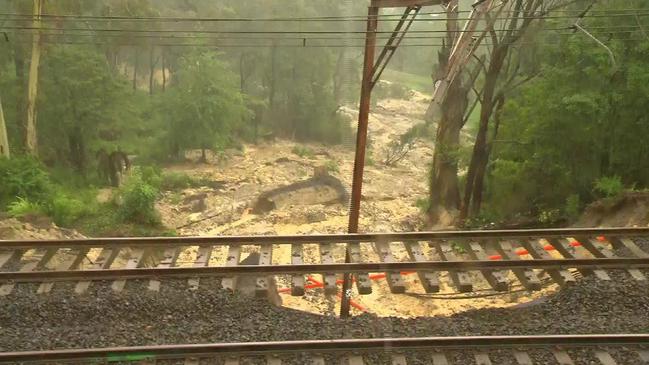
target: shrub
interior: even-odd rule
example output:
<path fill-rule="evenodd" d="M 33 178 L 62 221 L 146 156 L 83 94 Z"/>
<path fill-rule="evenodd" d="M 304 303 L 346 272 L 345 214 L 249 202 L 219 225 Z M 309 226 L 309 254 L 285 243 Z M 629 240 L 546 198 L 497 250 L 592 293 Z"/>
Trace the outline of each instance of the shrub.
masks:
<path fill-rule="evenodd" d="M 612 177 L 602 177 L 596 180 L 594 184 L 594 192 L 598 195 L 607 198 L 613 197 L 617 196 L 623 192 L 624 188 L 621 178 L 618 176 L 614 176 Z"/>
<path fill-rule="evenodd" d="M 20 218 L 29 215 L 45 215 L 45 210 L 41 204 L 36 202 L 30 201 L 26 199 L 19 197 L 18 199 L 10 203 L 7 208 L 8 214 L 12 217 Z"/>
<path fill-rule="evenodd" d="M 135 169 L 133 175 L 139 174 L 143 182 L 154 187 L 154 188 L 159 189 L 163 183 L 162 172 L 160 168 L 156 166 L 143 166 Z"/>
<path fill-rule="evenodd" d="M 69 226 L 81 218 L 90 211 L 90 204 L 81 200 L 72 198 L 62 193 L 57 193 L 48 205 L 47 210 L 48 215 L 52 218 L 55 223 L 60 226 Z"/>
<path fill-rule="evenodd" d="M 580 198 L 578 194 L 572 194 L 566 199 L 565 212 L 566 216 L 571 219 L 574 219 L 578 217 L 580 212 L 581 205 Z"/>
<path fill-rule="evenodd" d="M 328 172 L 333 172 L 338 173 L 339 171 L 339 166 L 337 162 L 333 160 L 330 160 L 325 163 L 325 168 L 326 168 Z"/>
<path fill-rule="evenodd" d="M 384 160 L 384 164 L 388 166 L 393 166 L 405 158 L 414 148 L 417 141 L 417 137 L 414 132 L 416 131 L 412 129 L 396 139 L 392 140 L 388 145 L 388 147 L 386 151 L 386 155 Z"/>
<path fill-rule="evenodd" d="M 41 204 L 47 201 L 52 193 L 52 184 L 49 176 L 41 163 L 30 157 L 17 157 L 10 159 L 0 158 L 0 208 L 6 207 L 9 204 L 19 198 L 29 202 Z"/>
<path fill-rule="evenodd" d="M 160 179 L 161 183 L 159 184 L 159 188 L 164 191 L 175 191 L 190 188 L 194 188 L 204 186 L 214 186 L 214 182 L 211 181 L 207 178 L 196 178 L 182 172 L 169 172 L 167 173 L 163 173 Z"/>
<path fill-rule="evenodd" d="M 416 200 L 415 205 L 418 209 L 419 208 L 422 213 L 427 213 L 430 208 L 430 200 L 427 198 L 420 198 Z"/>
<path fill-rule="evenodd" d="M 314 157 L 314 151 L 310 148 L 306 146 L 298 145 L 297 145 L 292 148 L 292 153 L 293 153 L 301 157 L 311 158 Z"/>
<path fill-rule="evenodd" d="M 160 188 L 167 191 L 176 190 L 180 190 L 188 188 L 194 186 L 194 182 L 192 178 L 188 175 L 184 173 L 178 172 L 171 172 L 165 173 L 162 176 Z"/>
<path fill-rule="evenodd" d="M 159 215 L 155 207 L 156 199 L 158 195 L 158 188 L 154 186 L 150 183 L 144 180 L 142 172 L 138 169 L 135 169 L 125 184 L 120 189 L 120 193 L 121 203 L 118 210 L 118 217 L 124 222 L 130 223 L 153 224 L 158 224 L 160 221 Z"/>
<path fill-rule="evenodd" d="M 547 210 L 542 210 L 539 215 L 538 218 L 538 222 L 544 225 L 552 224 L 556 222 L 560 219 L 560 210 L 558 209 L 549 209 Z"/>

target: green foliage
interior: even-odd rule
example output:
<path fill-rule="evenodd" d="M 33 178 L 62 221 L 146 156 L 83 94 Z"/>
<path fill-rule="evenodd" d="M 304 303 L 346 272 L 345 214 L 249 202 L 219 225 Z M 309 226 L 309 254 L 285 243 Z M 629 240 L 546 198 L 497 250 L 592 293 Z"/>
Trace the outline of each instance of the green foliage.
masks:
<path fill-rule="evenodd" d="M 581 207 L 580 198 L 578 194 L 572 194 L 566 199 L 566 203 L 564 211 L 567 217 L 572 220 L 576 219 L 579 215 L 581 211 Z"/>
<path fill-rule="evenodd" d="M 45 210 L 41 204 L 36 202 L 29 201 L 28 199 L 20 198 L 10 203 L 7 208 L 7 213 L 12 217 L 21 218 L 30 215 L 45 215 Z"/>
<path fill-rule="evenodd" d="M 15 157 L 11 159 L 0 158 L 0 209 L 17 200 L 39 204 L 46 202 L 49 198 L 52 192 L 52 183 L 48 174 L 42 164 L 33 158 L 29 157 Z"/>
<path fill-rule="evenodd" d="M 621 194 L 624 190 L 624 186 L 620 177 L 618 176 L 606 177 L 608 176 L 603 176 L 595 181 L 594 186 L 594 192 L 599 195 L 606 198 L 610 198 L 615 197 Z"/>
<path fill-rule="evenodd" d="M 559 209 L 550 209 L 548 210 L 542 210 L 538 216 L 538 220 L 540 224 L 546 225 L 551 224 L 559 220 L 561 216 L 561 213 Z"/>
<path fill-rule="evenodd" d="M 134 169 L 133 174 L 140 175 L 142 181 L 147 184 L 157 189 L 160 189 L 164 182 L 163 173 L 161 169 L 157 166 L 139 166 Z"/>
<path fill-rule="evenodd" d="M 176 172 L 169 172 L 162 175 L 161 189 L 169 191 L 170 190 L 180 190 L 188 188 L 194 186 L 194 180 L 188 175 L 184 173 Z"/>
<path fill-rule="evenodd" d="M 95 205 L 95 201 L 84 201 L 72 198 L 66 194 L 62 193 L 57 193 L 52 199 L 47 208 L 48 215 L 51 216 L 55 224 L 62 227 L 68 227 L 72 225 L 85 215 L 90 213 L 91 209 Z"/>
<path fill-rule="evenodd" d="M 208 180 L 200 178 L 195 178 L 185 173 L 181 172 L 166 172 L 161 175 L 161 182 L 159 186 L 161 190 L 168 191 L 182 190 L 189 188 L 195 188 L 203 186 L 207 186 L 211 183 Z"/>
<path fill-rule="evenodd" d="M 140 111 L 147 106 L 131 91 L 125 79 L 114 77 L 102 53 L 94 48 L 70 46 L 72 47 L 56 47 L 49 50 L 43 59 L 39 84 L 38 115 L 39 148 L 41 156 L 50 164 L 70 165 L 83 174 L 92 164 L 95 159 L 95 152 L 101 148 L 114 150 L 119 140 L 133 139 L 140 124 Z"/>
<path fill-rule="evenodd" d="M 325 163 L 325 168 L 326 168 L 328 172 L 332 172 L 337 173 L 339 172 L 339 166 L 338 162 L 333 160 L 330 160 Z"/>
<path fill-rule="evenodd" d="M 430 208 L 430 200 L 427 198 L 420 198 L 416 200 L 415 205 L 418 209 L 419 208 L 422 214 L 426 214 Z"/>
<path fill-rule="evenodd" d="M 168 155 L 177 158 L 187 149 L 205 149 L 222 150 L 232 145 L 236 135 L 247 127 L 246 121 L 250 118 L 251 114 L 238 87 L 236 77 L 219 58 L 217 54 L 212 52 L 194 52 L 181 57 L 175 76 L 176 83 L 161 98 L 158 108 L 161 113 L 165 132 L 162 137 L 164 145 L 167 146 Z"/>
<path fill-rule="evenodd" d="M 568 37 L 559 39 L 544 33 L 539 36 L 539 40 L 551 40 L 552 45 L 539 44 L 525 52 L 534 56 L 540 75 L 509 95 L 503 111 L 497 139 L 504 142 L 494 144 L 487 180 L 486 206 L 505 217 L 521 213 L 535 216 L 542 221 L 550 221 L 556 218 L 556 211 L 564 212 L 569 217 L 578 216 L 578 210 L 596 198 L 615 196 L 624 190 L 624 184 L 642 189 L 649 187 L 649 160 L 637 156 L 649 156 L 649 146 L 644 140 L 649 131 L 649 114 L 645 113 L 649 93 L 649 40 L 638 31 L 627 34 L 611 34 L 606 42 L 615 55 L 618 66 L 614 71 L 606 51 L 601 47 L 593 47 L 592 41 L 586 37 Z M 594 19 L 590 26 L 618 27 L 626 24 L 624 20 L 611 17 Z M 606 11 L 610 8 L 627 6 L 628 2 L 617 0 L 596 3 L 592 11 Z M 642 9 L 649 9 L 648 2 L 633 2 Z"/>
<path fill-rule="evenodd" d="M 121 200 L 118 210 L 118 216 L 121 221 L 128 223 L 150 224 L 155 225 L 160 223 L 160 217 L 155 207 L 155 203 L 159 192 L 157 188 L 151 184 L 151 180 L 147 181 L 142 172 L 138 169 L 134 169 L 128 178 L 125 184 L 120 188 L 119 195 Z"/>
<path fill-rule="evenodd" d="M 292 148 L 291 152 L 300 157 L 305 158 L 312 158 L 315 156 L 315 152 L 310 147 L 301 145 L 296 145 Z"/>

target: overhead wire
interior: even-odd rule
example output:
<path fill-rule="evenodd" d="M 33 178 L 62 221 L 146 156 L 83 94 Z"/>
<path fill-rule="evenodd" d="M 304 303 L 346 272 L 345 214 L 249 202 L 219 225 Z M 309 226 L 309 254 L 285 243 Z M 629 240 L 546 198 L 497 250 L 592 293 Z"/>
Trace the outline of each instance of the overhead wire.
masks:
<path fill-rule="evenodd" d="M 116 43 L 97 41 L 87 41 L 83 42 L 73 41 L 58 41 L 42 40 L 41 42 L 45 44 L 78 45 L 92 45 L 131 46 L 179 47 L 201 47 L 224 48 L 342 48 L 346 47 L 353 48 L 363 48 L 364 45 L 323 44 L 319 45 L 308 45 L 297 44 L 293 45 L 283 44 L 279 45 L 267 44 L 230 44 L 184 43 Z M 443 43 L 427 43 L 425 44 L 401 44 L 400 47 L 442 47 Z M 512 42 L 512 44 L 521 45 L 542 45 L 540 44 L 553 45 L 557 42 L 536 42 Z M 646 38 L 625 38 L 624 41 L 646 41 Z M 30 44 L 30 41 L 17 41 L 20 43 Z M 492 44 L 483 42 L 483 46 L 491 46 Z"/>
<path fill-rule="evenodd" d="M 224 36 L 202 35 L 185 35 L 167 34 L 161 35 L 139 34 L 129 35 L 129 38 L 167 40 L 217 40 L 222 41 L 226 40 L 265 41 L 300 41 L 303 45 L 305 42 L 320 41 L 338 41 L 341 37 L 328 37 L 324 36 L 308 37 L 291 36 L 287 37 L 257 36 L 253 37 L 249 36 L 236 36 L 230 35 Z M 105 34 L 105 35 L 69 33 L 62 29 L 60 31 L 48 32 L 41 32 L 41 36 L 56 37 L 66 37 L 73 38 L 90 37 L 102 39 L 112 39 L 125 36 L 122 34 Z M 635 33 L 642 30 L 638 26 L 632 29 L 618 30 L 601 29 L 593 31 L 594 34 L 624 34 Z M 404 40 L 439 40 L 446 38 L 442 36 L 423 35 L 410 35 L 404 37 Z M 552 29 L 556 31 L 555 35 L 568 36 L 574 34 L 572 32 L 564 33 L 558 31 L 562 30 L 569 31 L 569 27 Z M 32 32 L 17 32 L 13 35 L 30 35 L 35 34 Z M 365 37 L 349 37 L 346 39 L 360 41 L 365 39 Z M 377 40 L 386 40 L 390 37 L 384 36 L 378 36 Z"/>
<path fill-rule="evenodd" d="M 65 19 L 100 21 L 138 21 L 171 22 L 282 22 L 355 21 L 364 22 L 368 19 L 367 15 L 343 16 L 297 17 L 255 18 L 205 17 L 201 18 L 150 16 L 110 16 L 100 15 L 56 14 L 44 14 L 37 16 L 30 14 L 8 13 L 0 13 L 1 17 L 9 17 L 24 18 L 27 22 L 37 17 L 42 21 L 46 21 L 50 19 L 58 20 Z M 636 9 L 616 9 L 593 11 L 583 18 L 605 18 L 625 16 L 649 16 L 649 9 L 638 8 Z M 576 10 L 556 9 L 551 13 L 575 13 L 568 15 L 548 15 L 543 12 L 537 12 L 527 16 L 516 16 L 520 19 L 543 17 L 549 19 L 560 19 L 573 18 L 581 12 Z M 447 21 L 442 15 L 446 15 L 446 12 L 421 12 L 419 17 L 414 21 Z M 398 21 L 403 14 L 382 14 L 375 17 L 381 20 Z M 512 17 L 499 17 L 494 20 L 505 20 L 512 19 Z M 502 14 L 512 14 L 517 12 L 503 10 Z M 459 18 L 456 20 L 468 20 L 472 18 Z M 470 13 L 470 11 L 460 11 L 459 13 Z M 421 18 L 427 15 L 434 18 Z"/>
<path fill-rule="evenodd" d="M 365 35 L 368 31 L 314 30 L 281 31 L 269 30 L 226 30 L 204 29 L 128 29 L 106 28 L 64 28 L 42 27 L 24 26 L 26 27 L 6 26 L 1 26 L 0 30 L 12 30 L 47 31 L 84 32 L 128 33 L 163 34 L 177 33 L 200 34 L 262 34 L 285 35 L 293 35 L 297 34 L 314 35 L 329 34 L 333 35 L 350 34 L 360 34 Z M 599 26 L 589 27 L 589 29 L 607 29 L 605 30 L 624 28 L 642 28 L 638 25 L 629 25 L 627 26 Z M 407 34 L 446 33 L 446 30 L 428 29 L 426 30 L 409 30 Z M 372 33 L 379 35 L 386 34 L 390 35 L 405 33 L 405 31 L 377 31 Z M 565 27 L 551 28 L 541 28 L 538 30 L 572 30 L 570 26 Z M 468 32 L 468 30 L 458 30 L 458 32 Z M 496 32 L 503 32 L 503 30 L 493 30 Z"/>
<path fill-rule="evenodd" d="M 345 30 L 229 30 L 207 29 L 136 29 L 114 28 L 75 28 L 32 26 L 0 26 L 0 31 L 4 31 L 6 40 L 9 41 L 6 30 L 15 35 L 39 33 L 52 38 L 66 38 L 66 44 L 84 44 L 84 42 L 72 42 L 70 38 L 81 37 L 90 37 L 102 39 L 126 36 L 132 38 L 166 40 L 190 40 L 194 39 L 215 40 L 280 41 L 300 40 L 300 45 L 279 45 L 275 43 L 267 45 L 273 47 L 338 47 L 337 44 L 307 44 L 307 42 L 331 40 L 340 40 L 339 35 L 348 35 L 346 39 L 364 40 L 367 32 L 362 30 L 355 31 Z M 281 21 L 337 19 L 347 19 L 355 17 L 270 18 L 200 18 L 152 17 L 96 16 L 47 14 L 42 16 L 49 19 L 70 18 L 76 20 L 129 20 L 195 21 Z M 644 29 L 639 21 L 637 25 L 605 26 L 593 26 L 588 29 L 597 33 L 615 34 L 632 33 Z M 446 33 L 446 30 L 429 29 L 425 30 L 409 30 L 406 40 L 425 40 L 442 39 L 446 37 L 429 35 L 437 33 Z M 617 11 L 633 11 L 627 14 L 599 14 L 594 10 L 583 18 L 622 16 L 634 16 L 638 21 L 639 15 L 649 15 L 649 13 L 638 14 L 646 9 L 617 9 Z M 571 35 L 572 33 L 557 33 L 574 29 L 570 26 L 564 27 L 542 28 L 536 31 L 557 31 L 556 35 Z M 399 34 L 404 31 L 375 31 L 379 40 L 388 39 L 394 34 Z M 204 44 L 204 46 L 232 47 L 254 47 L 265 46 L 262 44 L 239 45 L 213 44 Z M 203 46 L 196 43 L 170 44 L 172 43 L 156 44 L 147 43 L 147 45 L 174 46 Z M 544 14 L 533 19 L 569 18 L 566 16 L 555 16 Z M 437 44 L 402 44 L 406 47 L 441 46 Z M 1 16 L 34 18 L 31 14 L 5 14 Z M 102 44 L 98 40 L 85 42 L 91 44 Z M 384 14 L 379 17 L 401 16 L 398 14 L 390 15 Z M 142 43 L 125 44 L 118 42 L 126 46 L 131 45 L 138 46 Z M 362 35 L 358 37 L 348 37 L 353 34 Z M 362 16 L 361 20 L 366 21 L 368 16 Z M 363 45 L 349 45 L 353 47 L 362 47 Z M 441 15 L 445 12 L 436 13 L 425 13 Z M 50 40 L 45 41 L 49 43 L 57 43 Z M 3 19 L 7 21 L 16 21 L 12 19 Z M 496 28 L 496 32 L 505 31 Z M 487 41 L 483 45 L 491 45 Z M 499 19 L 514 19 L 508 17 Z M 526 44 L 521 41 L 516 44 Z M 246 35 L 240 37 L 235 35 Z M 515 17 L 520 19 L 525 17 Z"/>

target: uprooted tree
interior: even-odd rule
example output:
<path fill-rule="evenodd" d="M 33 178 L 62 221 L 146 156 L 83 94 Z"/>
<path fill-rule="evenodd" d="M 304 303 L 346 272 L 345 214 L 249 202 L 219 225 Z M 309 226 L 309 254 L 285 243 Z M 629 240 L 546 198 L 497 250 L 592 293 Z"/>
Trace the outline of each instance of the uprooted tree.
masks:
<path fill-rule="evenodd" d="M 457 153 L 460 146 L 460 132 L 467 119 L 466 114 L 469 103 L 469 93 L 477 75 L 476 71 L 467 77 L 460 73 L 449 86 L 446 97 L 439 111 L 432 102 L 426 114 L 426 123 L 431 125 L 433 121 L 438 120 L 437 132 L 435 139 L 435 147 L 429 182 L 429 197 L 428 216 L 431 224 L 450 225 L 459 208 L 460 200 Z M 435 81 L 440 80 L 449 66 L 449 57 L 459 35 L 458 16 L 458 0 L 453 0 L 446 5 L 447 19 L 446 25 L 447 35 L 443 46 L 438 53 L 438 65 L 432 76 Z"/>
<path fill-rule="evenodd" d="M 533 34 L 530 30 L 537 24 L 551 11 L 559 8 L 566 4 L 567 0 L 516 0 L 503 5 L 506 9 L 499 9 L 506 17 L 499 18 L 495 15 L 485 14 L 489 44 L 486 49 L 486 62 L 476 56 L 478 70 L 474 72 L 465 72 L 464 76 L 460 75 L 450 84 L 440 110 L 436 116 L 433 104 L 427 113 L 427 122 L 439 119 L 435 144 L 435 150 L 431 172 L 428 214 L 430 224 L 449 225 L 464 221 L 469 216 L 478 214 L 481 206 L 485 175 L 493 142 L 498 133 L 500 112 L 505 102 L 507 93 L 532 77 L 521 69 L 520 49 L 516 49 L 516 55 L 512 51 L 520 40 Z M 458 180 L 458 165 L 459 135 L 473 108 L 469 108 L 468 94 L 471 88 L 476 91 L 476 102 L 480 103 L 480 115 L 477 133 L 468 169 L 463 195 L 461 198 Z M 438 70 L 445 70 L 448 66 L 449 54 L 458 38 L 457 11 L 457 2 L 450 1 L 447 8 L 447 43 L 440 52 Z M 480 89 L 474 85 L 480 72 L 485 73 Z M 487 136 L 491 130 L 491 137 Z"/>

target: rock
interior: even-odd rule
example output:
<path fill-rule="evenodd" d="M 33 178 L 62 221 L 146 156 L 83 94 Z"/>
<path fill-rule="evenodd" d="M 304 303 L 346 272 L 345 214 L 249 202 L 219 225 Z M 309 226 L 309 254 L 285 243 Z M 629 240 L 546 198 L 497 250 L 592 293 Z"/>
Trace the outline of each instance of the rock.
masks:
<path fill-rule="evenodd" d="M 321 211 L 310 211 L 306 213 L 307 222 L 310 223 L 315 223 L 325 221 L 327 218 L 325 213 Z"/>
<path fill-rule="evenodd" d="M 200 200 L 192 202 L 191 207 L 191 211 L 194 213 L 198 212 L 202 212 L 206 210 L 207 208 L 207 206 L 204 199 Z"/>
<path fill-rule="evenodd" d="M 35 286 L 18 284 L 13 294 L 0 298 L 0 351 L 149 345 L 170 343 L 202 343 L 333 339 L 346 337 L 353 338 L 452 336 L 612 333 L 649 333 L 648 283 L 636 281 L 623 273 L 613 272 L 613 281 L 601 281 L 588 277 L 547 297 L 545 303 L 518 309 L 487 309 L 462 312 L 449 317 L 383 318 L 366 313 L 344 320 L 331 316 L 322 316 L 269 305 L 267 299 L 231 293 L 220 288 L 220 279 L 201 278 L 199 290 L 190 291 L 186 280 L 163 280 L 160 293 L 149 292 L 147 280 L 128 280 L 125 291 L 118 295 L 111 290 L 110 282 L 94 282 L 86 296 L 72 296 L 63 283 L 57 283 L 49 295 L 36 294 Z M 473 351 L 448 353 L 453 364 L 474 364 Z M 430 352 L 408 352 L 409 364 L 429 364 Z M 512 360 L 507 360 L 497 351 L 489 352 L 493 364 L 510 364 Z M 391 364 L 389 355 L 372 355 L 371 364 Z M 587 353 L 570 352 L 576 363 L 591 363 Z M 627 359 L 619 354 L 613 354 L 619 364 L 636 364 L 637 360 Z M 537 364 L 557 363 L 552 359 L 546 359 L 531 352 Z M 282 364 L 305 364 L 288 358 Z M 309 290 L 307 297 L 322 294 Z M 258 256 L 249 259 L 258 262 Z"/>
<path fill-rule="evenodd" d="M 207 193 L 203 192 L 199 192 L 201 193 L 195 193 L 186 195 L 183 199 L 183 204 L 188 204 L 192 202 L 201 200 L 205 200 L 207 196 Z"/>

